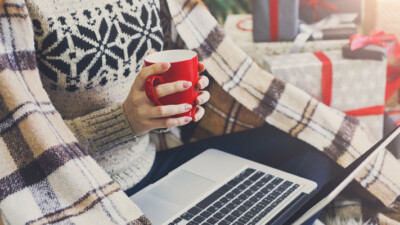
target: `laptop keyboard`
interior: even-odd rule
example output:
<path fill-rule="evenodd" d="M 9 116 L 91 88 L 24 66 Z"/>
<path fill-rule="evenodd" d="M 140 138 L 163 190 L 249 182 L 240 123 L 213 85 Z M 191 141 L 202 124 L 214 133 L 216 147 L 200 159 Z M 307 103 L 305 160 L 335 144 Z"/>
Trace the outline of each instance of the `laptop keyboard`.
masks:
<path fill-rule="evenodd" d="M 224 185 L 212 193 L 193 207 L 169 224 L 170 225 L 179 225 L 183 224 L 194 225 L 215 225 L 213 224 L 224 225 L 232 224 L 234 225 L 255 224 L 264 218 L 293 192 L 300 186 L 292 182 L 254 169 L 248 168 L 243 171 Z"/>

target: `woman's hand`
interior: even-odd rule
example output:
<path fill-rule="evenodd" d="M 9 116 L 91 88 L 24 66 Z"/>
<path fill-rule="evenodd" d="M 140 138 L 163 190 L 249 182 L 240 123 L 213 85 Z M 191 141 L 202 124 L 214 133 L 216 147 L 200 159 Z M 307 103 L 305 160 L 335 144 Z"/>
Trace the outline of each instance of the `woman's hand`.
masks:
<path fill-rule="evenodd" d="M 169 69 L 170 65 L 167 63 L 158 63 L 143 68 L 137 76 L 132 86 L 129 94 L 123 104 L 124 110 L 131 127 L 135 134 L 139 136 L 147 133 L 152 130 L 162 128 L 168 128 L 185 125 L 192 121 L 192 118 L 185 116 L 177 118 L 169 118 L 169 117 L 187 112 L 192 109 L 192 105 L 187 104 L 156 106 L 149 100 L 145 93 L 144 86 L 145 81 L 149 76 L 164 73 Z M 191 87 L 192 83 L 188 81 L 176 81 L 176 82 L 161 84 L 154 88 L 157 98 L 184 91 Z M 209 101 L 210 95 L 208 91 L 199 91 L 199 95 L 196 100 L 198 105 L 196 109 L 195 118 L 195 122 L 199 121 L 203 116 L 205 111 L 203 107 L 199 106 Z M 208 86 L 209 82 L 208 78 L 204 76 L 200 76 L 198 83 L 196 84 L 199 89 L 203 89 Z M 199 72 L 204 71 L 204 65 L 199 62 Z"/>

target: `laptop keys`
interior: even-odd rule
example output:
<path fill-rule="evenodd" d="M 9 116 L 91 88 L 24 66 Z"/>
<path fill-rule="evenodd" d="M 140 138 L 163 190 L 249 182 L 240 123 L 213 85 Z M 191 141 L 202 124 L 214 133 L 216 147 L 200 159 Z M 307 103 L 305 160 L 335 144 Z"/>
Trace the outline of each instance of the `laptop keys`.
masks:
<path fill-rule="evenodd" d="M 273 211 L 274 208 L 282 202 L 293 192 L 299 187 L 299 185 L 275 176 L 249 168 L 245 170 L 191 208 L 170 224 L 200 224 L 204 225 L 215 224 L 256 224 Z"/>
<path fill-rule="evenodd" d="M 199 223 L 203 222 L 206 218 L 205 218 L 201 216 L 198 216 L 194 218 L 193 221 Z"/>
<path fill-rule="evenodd" d="M 212 217 L 210 217 L 207 221 L 207 223 L 214 224 L 218 224 L 216 223 L 220 220 L 219 219 Z"/>
<path fill-rule="evenodd" d="M 186 213 L 182 215 L 181 218 L 187 220 L 188 221 L 190 220 L 195 216 L 189 213 Z"/>
<path fill-rule="evenodd" d="M 204 200 L 197 204 L 198 207 L 204 209 L 210 205 L 215 201 L 228 192 L 232 187 L 233 186 L 225 185 L 220 188 L 204 199 Z"/>
<path fill-rule="evenodd" d="M 195 215 L 196 215 L 202 211 L 202 209 L 198 207 L 194 206 L 196 207 L 194 207 L 189 210 L 188 209 L 188 213 Z"/>

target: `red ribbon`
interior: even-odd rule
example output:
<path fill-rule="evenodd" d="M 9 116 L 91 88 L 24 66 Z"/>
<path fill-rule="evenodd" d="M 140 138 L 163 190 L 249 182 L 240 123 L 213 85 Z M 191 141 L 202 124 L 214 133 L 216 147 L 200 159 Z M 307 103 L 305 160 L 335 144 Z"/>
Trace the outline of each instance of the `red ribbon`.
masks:
<path fill-rule="evenodd" d="M 332 4 L 318 0 L 300 0 L 300 2 L 306 2 L 300 7 L 300 11 L 301 10 L 309 6 L 312 6 L 313 8 L 314 15 L 315 21 L 319 21 L 320 17 L 319 19 L 318 6 L 319 6 L 327 13 L 328 13 L 328 9 L 335 10 L 333 11 L 338 11 L 339 9 L 338 7 Z"/>
<path fill-rule="evenodd" d="M 333 72 L 332 63 L 330 59 L 322 52 L 315 52 L 314 54 L 322 63 L 322 76 L 321 80 L 322 94 L 322 102 L 328 106 L 332 105 L 331 104 L 332 95 L 333 77 Z"/>
<path fill-rule="evenodd" d="M 248 17 L 243 19 L 242 19 L 239 21 L 238 21 L 236 25 L 237 29 L 244 31 L 253 31 L 253 29 L 250 29 L 243 26 L 243 22 L 244 23 L 248 21 L 251 21 L 252 19 L 252 17 Z"/>
<path fill-rule="evenodd" d="M 370 34 L 370 36 L 368 36 L 360 34 L 355 34 L 351 36 L 350 40 L 351 46 L 351 50 L 353 51 L 361 48 L 367 45 L 368 44 L 372 44 L 382 46 L 388 48 L 388 52 L 389 54 L 393 53 L 400 61 L 400 48 L 399 43 L 397 37 L 393 34 L 387 34 L 383 31 L 379 30 L 373 30 Z M 395 45 L 394 50 L 392 44 L 392 43 L 387 42 L 390 41 L 394 41 Z"/>
<path fill-rule="evenodd" d="M 400 111 L 391 111 L 387 112 L 387 115 L 391 115 L 400 114 Z"/>
<path fill-rule="evenodd" d="M 385 106 L 383 105 L 378 105 L 380 106 L 375 106 L 358 109 L 346 111 L 344 113 L 350 116 L 352 116 L 357 117 L 364 116 L 383 115 L 384 113 Z"/>
<path fill-rule="evenodd" d="M 270 13 L 269 11 L 270 17 L 270 38 L 272 42 L 274 42 L 278 41 L 279 33 L 279 0 L 270 0 Z"/>
<path fill-rule="evenodd" d="M 322 52 L 315 52 L 314 54 L 322 63 L 323 64 L 322 69 L 321 88 L 322 86 L 322 102 L 328 106 L 332 105 L 331 104 L 332 97 L 333 75 L 332 61 Z M 364 108 L 346 111 L 344 113 L 350 116 L 354 116 L 358 117 L 362 116 L 383 115 L 384 113 L 384 105 L 380 105 L 378 106 L 368 107 Z M 400 84 L 400 78 L 395 81 Z M 398 71 L 400 72 L 400 68 Z"/>

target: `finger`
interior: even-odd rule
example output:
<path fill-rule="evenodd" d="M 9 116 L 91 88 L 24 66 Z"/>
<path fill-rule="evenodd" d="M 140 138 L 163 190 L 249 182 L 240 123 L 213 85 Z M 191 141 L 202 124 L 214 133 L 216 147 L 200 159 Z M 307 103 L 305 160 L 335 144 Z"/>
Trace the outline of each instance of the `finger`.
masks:
<path fill-rule="evenodd" d="M 150 118 L 159 118 L 168 117 L 185 113 L 191 110 L 193 106 L 189 104 L 181 104 L 179 105 L 169 105 L 152 107 L 152 109 L 147 112 L 147 117 Z"/>
<path fill-rule="evenodd" d="M 185 125 L 192 121 L 192 118 L 190 117 L 178 117 L 180 118 L 175 118 L 157 119 L 153 119 L 156 129 L 159 128 L 169 128 L 181 126 Z"/>
<path fill-rule="evenodd" d="M 199 73 L 203 72 L 205 69 L 205 68 L 204 64 L 199 62 L 198 65 L 198 69 Z"/>
<path fill-rule="evenodd" d="M 145 82 L 146 78 L 152 75 L 160 74 L 165 72 L 170 68 L 170 64 L 168 63 L 158 63 L 145 67 L 143 67 L 141 71 L 139 73 L 134 83 L 134 85 L 137 85 L 137 87 L 143 87 Z"/>
<path fill-rule="evenodd" d="M 208 77 L 204 76 L 201 76 L 197 83 L 197 87 L 200 89 L 204 89 L 205 88 L 209 85 L 209 81 Z"/>
<path fill-rule="evenodd" d="M 156 96 L 159 98 L 175 93 L 184 91 L 188 89 L 192 86 L 192 83 L 189 81 L 177 81 L 175 82 L 162 84 L 158 85 L 154 88 Z"/>
<path fill-rule="evenodd" d="M 197 105 L 201 105 L 209 101 L 210 97 L 210 93 L 207 91 L 201 91 L 196 99 L 196 101 Z"/>
<path fill-rule="evenodd" d="M 205 109 L 203 107 L 199 106 L 197 106 L 195 115 L 194 122 L 198 122 L 204 115 L 205 113 Z"/>

